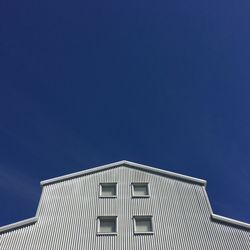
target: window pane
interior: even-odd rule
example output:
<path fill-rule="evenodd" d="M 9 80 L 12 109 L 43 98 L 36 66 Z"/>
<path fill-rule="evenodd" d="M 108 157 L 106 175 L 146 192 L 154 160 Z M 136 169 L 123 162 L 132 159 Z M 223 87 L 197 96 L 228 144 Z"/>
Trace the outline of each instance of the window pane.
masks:
<path fill-rule="evenodd" d="M 109 233 L 116 232 L 116 219 L 100 219 L 100 232 L 103 233 Z"/>
<path fill-rule="evenodd" d="M 138 196 L 142 196 L 150 194 L 148 192 L 148 185 L 146 184 L 134 184 L 134 195 Z"/>
<path fill-rule="evenodd" d="M 101 191 L 101 195 L 104 196 L 115 196 L 116 194 L 116 185 L 114 184 L 110 185 L 112 184 L 108 185 L 110 184 L 102 184 Z"/>
<path fill-rule="evenodd" d="M 151 218 L 144 218 L 146 219 L 142 218 L 144 219 L 136 219 L 136 232 L 152 232 L 152 225 Z"/>

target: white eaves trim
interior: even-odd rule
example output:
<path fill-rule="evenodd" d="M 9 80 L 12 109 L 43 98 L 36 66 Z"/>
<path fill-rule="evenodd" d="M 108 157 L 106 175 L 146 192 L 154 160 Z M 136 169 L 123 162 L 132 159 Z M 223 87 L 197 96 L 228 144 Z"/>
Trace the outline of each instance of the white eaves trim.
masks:
<path fill-rule="evenodd" d="M 43 186 L 54 183 L 59 182 L 70 179 L 75 178 L 89 174 L 90 174 L 108 169 L 113 168 L 124 165 L 130 167 L 141 170 L 170 177 L 181 180 L 186 182 L 190 182 L 196 184 L 204 186 L 206 185 L 206 181 L 201 179 L 196 178 L 168 171 L 152 167 L 136 163 L 124 160 L 116 162 L 110 164 L 104 165 L 97 167 L 66 175 L 50 179 L 44 180 L 39 183 Z"/>
<path fill-rule="evenodd" d="M 222 216 L 212 213 L 211 216 L 211 217 L 213 220 L 229 224 L 240 227 L 250 229 L 250 224 L 236 220 L 226 217 Z"/>
<path fill-rule="evenodd" d="M 16 229 L 20 229 L 19 228 L 33 224 L 37 222 L 38 218 L 36 215 L 35 217 L 29 218 L 15 223 L 9 224 L 5 226 L 0 227 L 0 234 L 6 232 Z"/>
<path fill-rule="evenodd" d="M 222 223 L 231 224 L 229 225 L 240 227 L 246 229 L 250 229 L 250 224 L 240 221 L 236 220 L 226 217 L 215 214 L 213 212 L 208 195 L 206 191 L 205 187 L 203 187 L 204 192 L 206 201 L 207 201 L 208 206 L 210 213 L 211 219 L 212 221 L 216 221 Z"/>

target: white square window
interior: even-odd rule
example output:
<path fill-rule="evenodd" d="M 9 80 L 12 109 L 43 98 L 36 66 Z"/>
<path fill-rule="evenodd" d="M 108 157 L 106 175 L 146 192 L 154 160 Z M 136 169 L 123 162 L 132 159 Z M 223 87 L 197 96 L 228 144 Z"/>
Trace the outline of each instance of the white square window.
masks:
<path fill-rule="evenodd" d="M 117 186 L 116 188 L 117 184 L 115 183 L 101 183 L 100 186 L 100 197 L 108 197 L 106 198 L 110 197 L 113 198 L 111 197 L 116 197 L 117 193 Z"/>
<path fill-rule="evenodd" d="M 153 229 L 152 216 L 135 216 L 134 219 L 134 233 L 137 234 L 151 234 L 153 233 Z"/>
<path fill-rule="evenodd" d="M 135 197 L 149 197 L 149 188 L 148 183 L 133 183 L 132 186 L 132 196 Z"/>
<path fill-rule="evenodd" d="M 104 216 L 102 217 L 98 217 L 97 224 L 97 234 L 110 234 L 112 235 L 117 234 L 117 217 L 113 216 Z"/>

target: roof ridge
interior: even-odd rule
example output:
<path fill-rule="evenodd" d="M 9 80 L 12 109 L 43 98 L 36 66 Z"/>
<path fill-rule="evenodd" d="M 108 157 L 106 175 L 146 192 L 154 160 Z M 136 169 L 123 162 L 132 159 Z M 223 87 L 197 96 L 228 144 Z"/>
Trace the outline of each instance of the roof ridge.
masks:
<path fill-rule="evenodd" d="M 145 165 L 125 160 L 121 160 L 123 161 L 112 162 L 114 163 L 107 164 L 92 168 L 77 172 L 45 180 L 44 180 L 39 183 L 43 186 L 52 184 L 58 182 L 79 177 L 84 175 L 91 174 L 97 172 L 102 171 L 120 166 L 124 165 L 149 172 L 166 176 L 181 180 L 187 182 L 189 182 L 200 185 L 206 185 L 206 181 L 204 180 L 189 176 L 180 174 L 165 170 Z"/>

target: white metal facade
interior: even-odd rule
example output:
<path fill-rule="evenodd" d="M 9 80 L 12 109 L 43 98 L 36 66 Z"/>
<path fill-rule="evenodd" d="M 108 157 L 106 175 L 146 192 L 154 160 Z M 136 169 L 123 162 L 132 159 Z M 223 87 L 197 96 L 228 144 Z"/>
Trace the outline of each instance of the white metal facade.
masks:
<path fill-rule="evenodd" d="M 210 213 L 212 213 L 204 186 L 201 182 L 178 178 L 173 175 L 165 176 L 158 172 L 149 171 L 135 167 L 137 165 L 120 163 L 109 168 L 68 178 L 64 178 L 49 182 L 42 182 L 43 188 L 41 197 L 36 217 L 19 225 L 2 228 L 0 236 L 0 250 L 62 250 L 66 249 L 103 250 L 162 250 L 171 249 L 175 250 L 194 249 L 205 249 L 250 250 L 250 229 L 243 224 L 231 223 L 225 220 L 213 219 Z M 118 216 L 118 235 L 107 235 L 103 236 L 97 235 L 97 216 Z M 137 215 L 153 215 L 154 235 L 134 235 L 133 217 Z M 150 198 L 132 198 L 131 183 L 149 182 L 150 188 Z M 99 198 L 99 183 L 117 182 L 117 198 Z"/>

